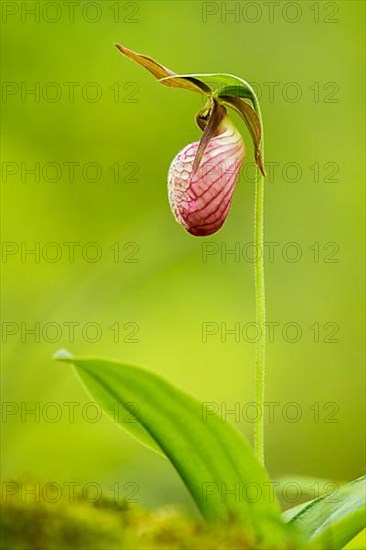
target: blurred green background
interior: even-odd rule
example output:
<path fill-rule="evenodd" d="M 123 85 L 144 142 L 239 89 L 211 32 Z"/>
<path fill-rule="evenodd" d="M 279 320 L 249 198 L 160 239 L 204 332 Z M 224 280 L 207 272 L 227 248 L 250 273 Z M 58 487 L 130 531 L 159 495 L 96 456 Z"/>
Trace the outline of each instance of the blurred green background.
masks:
<path fill-rule="evenodd" d="M 152 57 L 176 72 L 228 72 L 257 84 L 265 125 L 267 162 L 276 163 L 275 179 L 266 186 L 266 242 L 277 242 L 274 261 L 266 264 L 268 320 L 280 324 L 268 349 L 266 401 L 278 403 L 273 421 L 266 425 L 266 460 L 271 476 L 306 475 L 345 481 L 361 474 L 364 462 L 363 272 L 363 179 L 364 3 L 358 1 L 326 2 L 295 2 L 296 9 L 280 3 L 271 19 L 268 3 L 238 2 L 240 12 L 229 14 L 235 2 L 153 1 L 130 2 L 78 2 L 73 19 L 65 2 L 40 2 L 40 16 L 26 15 L 20 3 L 3 2 L 2 194 L 3 198 L 3 307 L 2 398 L 6 409 L 15 413 L 2 418 L 2 479 L 37 479 L 46 482 L 96 482 L 107 489 L 114 483 L 139 483 L 138 499 L 145 507 L 169 503 L 191 505 L 182 483 L 169 464 L 137 443 L 106 417 L 94 423 L 83 418 L 82 407 L 90 401 L 70 368 L 53 362 L 52 354 L 62 346 L 77 354 L 104 356 L 145 365 L 207 401 L 221 403 L 228 409 L 254 401 L 254 344 L 246 338 L 221 337 L 221 322 L 230 330 L 239 322 L 241 328 L 255 319 L 252 262 L 220 252 L 252 242 L 254 187 L 245 169 L 237 187 L 228 220 L 220 232 L 204 240 L 190 236 L 174 221 L 167 202 L 166 181 L 170 162 L 183 146 L 201 137 L 194 119 L 204 100 L 199 95 L 160 86 L 151 75 L 121 56 L 113 47 L 114 41 Z M 62 418 L 53 423 L 44 416 L 21 415 L 21 407 L 40 408 L 55 402 Z M 291 343 L 281 332 L 286 323 L 297 323 L 301 330 L 299 341 Z M 302 256 L 296 263 L 283 258 L 288 243 L 295 243 Z M 302 417 L 296 422 L 286 421 L 286 407 L 295 402 Z M 219 331 L 202 342 L 202 323 L 216 323 Z M 246 137 L 248 163 L 253 163 L 251 139 L 240 121 L 234 117 Z M 21 255 L 22 242 L 29 248 L 40 247 L 40 257 Z M 242 418 L 239 428 L 252 440 L 253 424 Z M 82 249 L 89 242 L 97 243 L 102 258 L 92 263 L 94 248 Z M 203 248 L 210 242 L 219 251 L 203 260 Z M 40 181 L 23 171 L 39 163 Z M 76 402 L 75 421 L 70 422 L 66 403 Z M 39 341 L 23 330 L 40 324 Z M 74 263 L 69 261 L 67 242 L 76 242 Z M 74 182 L 63 163 L 76 162 Z M 335 343 L 326 342 L 334 326 L 339 327 Z M 82 171 L 87 163 L 96 163 L 100 172 L 98 181 L 92 166 Z M 69 338 L 69 323 L 75 323 L 75 338 Z M 39 86 L 39 97 L 23 92 Z M 314 323 L 319 323 L 319 342 L 314 337 Z M 50 261 L 58 249 L 62 253 L 58 261 Z M 75 94 L 73 102 L 68 95 L 71 85 Z M 50 419 L 57 409 L 48 408 Z M 36 2 L 25 2 L 31 10 Z"/>

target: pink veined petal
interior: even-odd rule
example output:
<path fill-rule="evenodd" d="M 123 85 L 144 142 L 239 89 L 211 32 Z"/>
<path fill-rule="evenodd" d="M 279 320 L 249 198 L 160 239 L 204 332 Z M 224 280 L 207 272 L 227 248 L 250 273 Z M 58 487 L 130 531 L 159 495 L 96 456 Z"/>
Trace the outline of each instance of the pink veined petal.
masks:
<path fill-rule="evenodd" d="M 190 233 L 196 236 L 206 236 L 212 234 L 222 227 L 224 223 L 231 205 L 231 200 L 245 155 L 244 144 L 240 134 L 233 125 L 227 122 L 227 127 L 223 133 L 211 139 L 204 153 L 199 166 L 195 173 L 193 173 L 193 165 L 199 142 L 195 142 L 186 146 L 175 158 L 171 164 L 168 177 L 168 189 L 170 206 L 177 221 Z"/>

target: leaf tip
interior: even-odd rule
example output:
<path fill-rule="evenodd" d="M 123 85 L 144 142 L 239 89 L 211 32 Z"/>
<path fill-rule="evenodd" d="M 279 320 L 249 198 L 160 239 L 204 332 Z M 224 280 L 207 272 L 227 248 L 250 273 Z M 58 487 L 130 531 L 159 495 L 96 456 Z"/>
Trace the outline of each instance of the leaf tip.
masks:
<path fill-rule="evenodd" d="M 54 353 L 52 357 L 54 359 L 60 361 L 69 361 L 73 359 L 73 355 L 67 350 L 63 348 Z"/>

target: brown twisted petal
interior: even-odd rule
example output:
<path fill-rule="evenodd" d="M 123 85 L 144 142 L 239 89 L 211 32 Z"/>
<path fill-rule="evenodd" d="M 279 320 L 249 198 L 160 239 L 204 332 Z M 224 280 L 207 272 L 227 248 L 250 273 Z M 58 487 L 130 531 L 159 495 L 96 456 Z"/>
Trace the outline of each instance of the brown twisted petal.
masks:
<path fill-rule="evenodd" d="M 179 77 L 176 73 L 165 67 L 150 57 L 133 51 L 117 43 L 115 46 L 122 54 L 142 66 L 146 69 L 165 86 L 187 89 L 201 94 L 203 92 L 207 94 L 210 92 L 210 88 L 205 84 L 196 78 L 187 76 Z M 160 80 L 166 77 L 172 77 L 172 80 Z"/>
<path fill-rule="evenodd" d="M 240 134 L 227 117 L 222 124 L 222 130 L 220 134 L 212 138 L 205 149 L 198 168 L 194 171 L 194 162 L 200 142 L 193 143 L 187 146 L 175 157 L 169 169 L 168 182 L 169 202 L 176 220 L 190 233 L 197 236 L 206 236 L 212 234 L 222 227 L 229 211 L 232 197 L 245 154 L 245 147 Z"/>

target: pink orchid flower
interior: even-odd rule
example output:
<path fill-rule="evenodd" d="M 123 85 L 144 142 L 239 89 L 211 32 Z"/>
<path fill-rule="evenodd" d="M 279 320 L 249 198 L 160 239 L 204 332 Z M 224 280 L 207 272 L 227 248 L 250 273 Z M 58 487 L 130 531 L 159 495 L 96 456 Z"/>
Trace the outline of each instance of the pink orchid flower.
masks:
<path fill-rule="evenodd" d="M 169 169 L 168 182 L 169 203 L 176 220 L 188 232 L 196 236 L 207 236 L 213 234 L 223 226 L 229 211 L 233 194 L 245 156 L 245 147 L 241 135 L 227 115 L 226 106 L 233 108 L 244 120 L 251 134 L 255 148 L 255 160 L 261 172 L 265 175 L 261 150 L 262 129 L 253 92 L 247 83 L 229 75 L 224 75 L 240 85 L 226 85 L 220 93 L 212 91 L 209 85 L 198 77 L 206 77 L 211 75 L 178 75 L 149 57 L 132 51 L 117 43 L 116 48 L 124 55 L 141 65 L 150 72 L 163 84 L 167 86 L 187 89 L 207 96 L 209 103 L 196 117 L 197 122 L 203 133 L 201 140 L 190 144 L 183 148 L 173 160 Z"/>
<path fill-rule="evenodd" d="M 222 227 L 229 211 L 234 190 L 241 169 L 245 154 L 244 143 L 240 134 L 227 116 L 220 124 L 215 136 L 210 139 L 201 157 L 198 167 L 194 166 L 199 150 L 200 142 L 195 142 L 186 146 L 173 160 L 169 169 L 168 182 L 169 200 L 171 208 L 176 219 L 190 234 L 197 236 L 205 236 L 213 234 Z"/>

